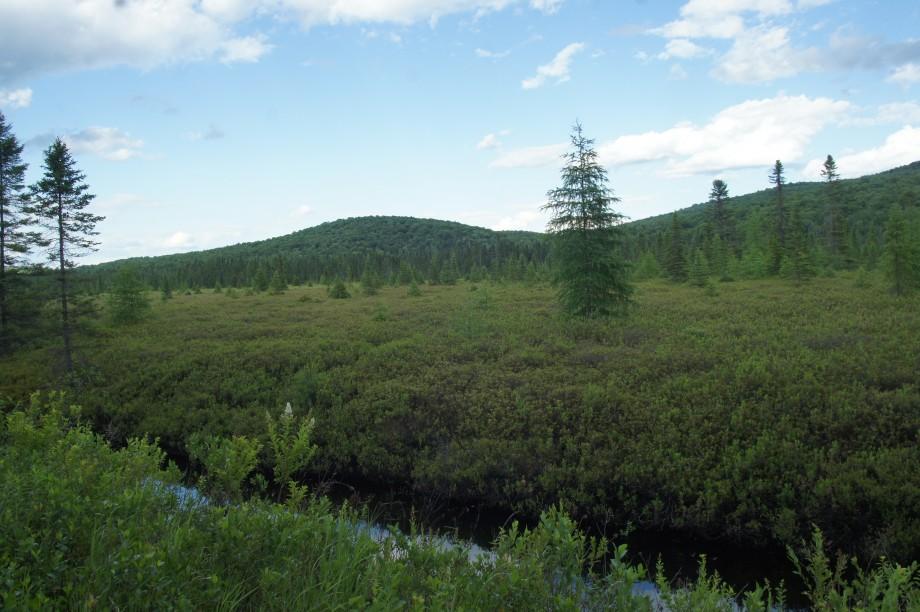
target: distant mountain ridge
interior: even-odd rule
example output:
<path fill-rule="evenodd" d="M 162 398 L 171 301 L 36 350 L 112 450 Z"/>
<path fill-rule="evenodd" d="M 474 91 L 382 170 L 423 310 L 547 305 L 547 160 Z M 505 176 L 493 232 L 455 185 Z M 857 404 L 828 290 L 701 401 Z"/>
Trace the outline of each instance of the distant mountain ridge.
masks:
<path fill-rule="evenodd" d="M 526 265 L 544 265 L 549 253 L 548 239 L 544 233 L 523 231 L 497 231 L 450 221 L 397 216 L 368 216 L 342 219 L 313 226 L 278 237 L 188 253 L 125 259 L 80 268 L 82 274 L 104 285 L 115 271 L 128 264 L 136 269 L 155 287 L 165 282 L 208 286 L 218 283 L 225 285 L 247 285 L 258 270 L 284 269 L 294 283 L 338 276 L 356 279 L 368 265 L 383 277 L 395 274 L 401 264 L 409 265 L 426 279 L 446 265 L 454 265 L 462 276 L 478 268 L 493 274 L 517 276 Z M 920 160 L 911 164 L 872 175 L 841 181 L 844 215 L 856 242 L 879 241 L 890 207 L 900 202 L 916 202 L 920 191 Z M 799 207 L 803 221 L 815 235 L 819 233 L 826 204 L 824 185 L 820 181 L 785 184 L 786 206 Z M 624 224 L 624 251 L 633 260 L 643 251 L 658 249 L 672 217 L 670 213 Z M 746 225 L 767 223 L 774 201 L 774 190 L 768 189 L 730 198 L 727 206 L 742 232 Z M 692 245 L 701 239 L 709 214 L 709 203 L 704 201 L 676 211 Z M 701 195 L 708 195 L 709 185 L 701 181 Z"/>

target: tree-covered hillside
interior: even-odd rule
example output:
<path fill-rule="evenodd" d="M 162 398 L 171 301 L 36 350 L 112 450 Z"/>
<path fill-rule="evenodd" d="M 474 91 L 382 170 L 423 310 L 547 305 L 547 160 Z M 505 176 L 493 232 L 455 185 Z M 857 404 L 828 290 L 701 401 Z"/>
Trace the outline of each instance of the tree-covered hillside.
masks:
<path fill-rule="evenodd" d="M 853 262 L 873 264 L 881 253 L 884 241 L 884 228 L 892 207 L 900 205 L 908 208 L 920 206 L 920 160 L 908 165 L 872 175 L 839 181 L 838 201 L 846 227 L 846 238 Z M 775 193 L 771 187 L 760 191 L 728 198 L 726 207 L 738 232 L 739 245 L 743 251 L 762 244 L 772 222 Z M 817 252 L 823 248 L 822 240 L 827 232 L 829 201 L 827 185 L 822 182 L 799 182 L 784 185 L 785 203 L 788 208 L 797 208 L 812 246 Z M 662 263 L 672 215 L 668 213 L 630 223 L 626 226 L 631 259 L 637 259 L 645 251 L 653 251 Z M 678 219 L 685 234 L 687 251 L 703 246 L 712 219 L 712 204 L 708 200 L 677 211 Z M 700 195 L 705 196 L 709 186 L 701 182 Z M 767 185 L 766 171 L 763 183 Z"/>
<path fill-rule="evenodd" d="M 401 275 L 419 280 L 437 280 L 441 277 L 475 274 L 513 276 L 524 273 L 529 263 L 540 264 L 547 258 L 548 247 L 543 234 L 518 231 L 496 231 L 449 221 L 403 217 L 372 216 L 346 219 L 325 223 L 276 238 L 186 254 L 126 259 L 80 269 L 84 275 L 105 286 L 117 270 L 127 265 L 135 268 L 146 281 L 158 289 L 169 283 L 173 286 L 247 286 L 263 276 L 270 277 L 275 270 L 280 270 L 288 282 L 298 283 L 338 278 L 355 281 L 368 268 L 385 280 Z"/>
<path fill-rule="evenodd" d="M 550 248 L 545 235 L 536 232 L 496 231 L 443 220 L 374 216 L 338 220 L 270 239 L 192 253 L 127 259 L 79 269 L 83 279 L 99 289 L 107 288 L 118 269 L 131 265 L 151 287 L 265 286 L 276 271 L 289 283 L 358 280 L 366 271 L 386 282 L 450 282 L 458 277 L 520 280 L 529 277 L 545 277 Z M 832 266 L 827 243 L 836 232 L 842 244 L 839 267 L 874 267 L 883 253 L 886 221 L 893 207 L 920 208 L 920 161 L 887 172 L 837 182 L 832 193 L 824 182 L 784 183 L 784 204 L 801 235 L 800 253 L 817 272 Z M 756 278 L 778 272 L 770 269 L 767 261 L 775 219 L 775 188 L 726 199 L 725 208 L 734 236 L 733 248 L 720 266 L 734 268 L 732 276 Z M 673 215 L 667 214 L 624 224 L 623 246 L 627 258 L 643 270 L 643 256 L 656 260 L 654 266 L 665 267 Z M 676 212 L 683 238 L 678 253 L 688 265 L 697 251 L 704 251 L 710 275 L 724 275 L 714 270 L 718 247 L 712 244 L 713 204 L 707 200 Z M 701 182 L 701 196 L 710 187 Z"/>

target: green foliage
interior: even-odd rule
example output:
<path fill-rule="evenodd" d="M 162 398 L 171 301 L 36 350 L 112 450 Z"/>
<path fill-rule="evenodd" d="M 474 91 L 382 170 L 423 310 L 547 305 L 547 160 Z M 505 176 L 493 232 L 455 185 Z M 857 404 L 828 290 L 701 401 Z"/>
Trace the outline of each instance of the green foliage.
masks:
<path fill-rule="evenodd" d="M 709 267 L 702 249 L 697 249 L 691 262 L 689 274 L 689 281 L 692 286 L 702 288 L 706 286 L 709 280 Z"/>
<path fill-rule="evenodd" d="M 305 468 L 316 451 L 316 446 L 311 441 L 311 435 L 315 425 L 314 419 L 303 417 L 295 417 L 290 403 L 287 403 L 285 409 L 278 418 L 272 417 L 270 413 L 266 412 L 267 431 L 270 444 L 275 484 L 280 487 L 287 487 L 292 480 L 292 476 L 297 472 Z"/>
<path fill-rule="evenodd" d="M 272 275 L 268 288 L 272 294 L 279 295 L 286 291 L 288 287 L 280 270 L 275 270 Z"/>
<path fill-rule="evenodd" d="M 418 297 L 422 295 L 421 291 L 418 284 L 413 280 L 409 285 L 407 292 L 408 297 Z"/>
<path fill-rule="evenodd" d="M 633 268 L 633 279 L 637 281 L 651 280 L 661 277 L 663 273 L 662 269 L 657 259 L 652 252 L 646 252 L 641 256 L 636 264 Z"/>
<path fill-rule="evenodd" d="M 681 225 L 676 212 L 671 215 L 671 223 L 667 241 L 667 251 L 665 265 L 669 279 L 673 282 L 683 282 L 687 280 L 687 271 Z"/>
<path fill-rule="evenodd" d="M 897 208 L 893 209 L 886 227 L 885 237 L 884 266 L 886 277 L 890 283 L 893 292 L 897 295 L 905 295 L 920 286 L 920 247 L 918 243 L 920 227 L 910 227 L 908 214 L 904 211 Z"/>
<path fill-rule="evenodd" d="M 135 438 L 117 451 L 76 421 L 61 394 L 34 398 L 28 409 L 9 411 L 0 418 L 0 562 L 0 604 L 6 609 L 147 609 L 153 604 L 183 610 L 226 608 L 295 610 L 302 609 L 369 609 L 546 610 L 785 610 L 782 590 L 756 584 L 745 593 L 735 593 L 702 562 L 695 581 L 675 586 L 663 580 L 660 561 L 656 579 L 658 594 L 640 594 L 635 587 L 648 576 L 644 568 L 627 561 L 628 548 L 585 536 L 559 505 L 544 511 L 533 529 L 523 529 L 516 523 L 499 535 L 490 554 L 474 556 L 466 546 L 447 546 L 422 534 L 390 530 L 381 538 L 360 525 L 368 518 L 345 507 L 336 513 L 326 500 L 306 500 L 303 488 L 290 483 L 286 507 L 257 500 L 219 506 L 180 485 L 179 474 L 154 444 Z M 920 601 L 917 563 L 905 567 L 883 560 L 868 571 L 854 564 L 852 582 L 828 562 L 821 533 L 816 532 L 802 562 L 790 551 L 805 581 L 813 610 L 914 610 Z"/>
<path fill-rule="evenodd" d="M 329 297 L 335 299 L 346 299 L 351 297 L 351 296 L 346 287 L 344 281 L 338 279 L 331 285 L 330 285 L 327 292 Z"/>
<path fill-rule="evenodd" d="M 754 546 L 797 543 L 815 524 L 846 553 L 883 554 L 901 562 L 920 558 L 920 519 L 909 509 L 920 506 L 920 472 L 903 467 L 920 463 L 916 434 L 920 417 L 917 364 L 920 359 L 920 293 L 899 298 L 887 292 L 855 289 L 856 272 L 842 271 L 832 278 L 815 277 L 807 288 L 772 279 L 719 283 L 717 298 L 689 286 L 653 280 L 639 284 L 635 308 L 626 320 L 581 320 L 558 316 L 552 288 L 511 283 L 429 287 L 420 298 L 406 298 L 406 288 L 382 288 L 375 300 L 331 300 L 323 287 L 298 287 L 270 300 L 263 296 L 177 295 L 168 304 L 157 303 L 131 333 L 78 334 L 89 364 L 76 398 L 92 420 L 115 441 L 146 434 L 159 437 L 172 456 L 181 456 L 192 432 L 265 440 L 264 406 L 284 406 L 287 401 L 315 417 L 316 454 L 305 472 L 314 478 L 333 473 L 377 485 L 421 492 L 460 504 L 497 506 L 535 520 L 543 509 L 564 497 L 573 516 L 645 529 L 668 530 Z M 0 358 L 0 396 L 26 401 L 31 390 L 57 384 L 48 356 L 54 341 L 45 339 Z M 389 308 L 386 322 L 375 320 L 378 304 Z M 271 475 L 268 451 L 258 471 Z"/>
<path fill-rule="evenodd" d="M 565 155 L 566 164 L 562 171 L 562 185 L 547 192 L 548 202 L 543 208 L 553 214 L 547 229 L 553 237 L 554 257 L 560 302 L 568 313 L 583 317 L 602 317 L 623 313 L 628 305 L 633 290 L 628 280 L 628 268 L 618 253 L 619 237 L 617 227 L 624 218 L 610 207 L 619 200 L 607 186 L 607 172 L 597 161 L 597 154 L 593 147 L 593 141 L 584 137 L 581 125 L 576 123 L 571 136 L 572 150 Z"/>
<path fill-rule="evenodd" d="M 248 477 L 258 465 L 258 455 L 262 445 L 258 442 L 241 435 L 226 438 L 196 433 L 190 436 L 188 442 L 188 451 L 190 458 L 201 464 L 204 474 L 199 483 L 200 488 L 216 499 L 238 502 L 243 498 L 243 488 Z"/>
<path fill-rule="evenodd" d="M 147 296 L 146 288 L 132 268 L 124 268 L 119 273 L 109 295 L 108 302 L 109 315 L 115 324 L 128 324 L 135 323 L 143 319 L 150 309 L 150 301 Z"/>

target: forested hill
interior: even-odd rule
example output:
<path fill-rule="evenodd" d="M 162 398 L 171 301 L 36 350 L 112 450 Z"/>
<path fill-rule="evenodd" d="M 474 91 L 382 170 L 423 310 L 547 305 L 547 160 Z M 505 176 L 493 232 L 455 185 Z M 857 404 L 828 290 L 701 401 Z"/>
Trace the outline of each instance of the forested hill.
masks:
<path fill-rule="evenodd" d="M 839 181 L 840 206 L 847 228 L 848 238 L 856 259 L 867 250 L 881 249 L 885 224 L 893 206 L 902 205 L 909 208 L 920 205 L 920 160 L 910 164 L 876 174 Z M 729 198 L 727 208 L 738 231 L 742 247 L 750 246 L 768 231 L 765 226 L 771 224 L 775 197 L 774 190 L 767 188 L 760 191 Z M 827 220 L 828 196 L 824 182 L 801 182 L 784 184 L 785 202 L 789 210 L 797 208 L 806 231 L 815 246 L 819 245 Z M 663 258 L 662 246 L 672 221 L 672 214 L 668 213 L 629 223 L 627 227 L 629 253 L 632 259 L 648 249 Z M 707 200 L 677 211 L 680 226 L 684 230 L 689 249 L 702 244 L 711 216 L 711 205 Z M 708 195 L 709 185 L 700 184 L 701 199 Z M 765 170 L 763 183 L 767 184 L 767 174 Z"/>
<path fill-rule="evenodd" d="M 503 274 L 511 266 L 513 275 L 522 274 L 531 263 L 540 264 L 545 260 L 548 249 L 544 235 L 535 232 L 513 231 L 496 231 L 449 221 L 390 216 L 370 216 L 344 219 L 318 225 L 275 238 L 196 252 L 163 256 L 134 258 L 79 268 L 83 276 L 105 284 L 118 269 L 130 265 L 152 286 L 160 288 L 166 283 L 172 286 L 247 286 L 257 277 L 271 276 L 277 269 L 282 272 L 287 282 L 299 283 L 341 277 L 347 280 L 357 280 L 367 268 L 384 280 L 401 273 L 424 281 L 444 275 L 449 280 L 457 275 L 482 274 Z"/>
<path fill-rule="evenodd" d="M 79 275 L 97 289 L 105 289 L 116 271 L 127 265 L 133 267 L 147 284 L 156 288 L 178 288 L 264 285 L 278 271 L 288 283 L 321 282 L 339 278 L 356 281 L 367 271 L 384 281 L 452 282 L 455 278 L 505 278 L 515 280 L 545 276 L 549 249 L 545 235 L 536 232 L 496 231 L 449 221 L 408 217 L 373 216 L 344 219 L 307 228 L 280 237 L 197 252 L 153 257 L 134 258 L 79 268 Z M 851 265 L 874 264 L 883 247 L 885 222 L 893 206 L 917 207 L 920 202 L 920 161 L 866 177 L 839 181 L 838 202 L 834 203 L 842 216 L 847 256 Z M 735 249 L 739 263 L 749 254 L 756 259 L 768 250 L 775 202 L 774 190 L 768 189 L 728 199 L 727 206 L 736 235 Z M 818 181 L 785 184 L 785 204 L 800 220 L 812 258 L 820 268 L 826 258 L 823 250 L 828 234 L 827 224 L 829 204 L 827 186 Z M 627 258 L 635 262 L 650 253 L 661 265 L 666 261 L 672 215 L 666 214 L 625 224 L 623 249 Z M 711 203 L 704 202 L 676 211 L 684 236 L 683 248 L 688 256 L 701 248 L 711 255 Z M 747 276 L 758 277 L 757 265 L 747 265 Z M 710 185 L 701 182 L 700 195 L 707 196 Z"/>

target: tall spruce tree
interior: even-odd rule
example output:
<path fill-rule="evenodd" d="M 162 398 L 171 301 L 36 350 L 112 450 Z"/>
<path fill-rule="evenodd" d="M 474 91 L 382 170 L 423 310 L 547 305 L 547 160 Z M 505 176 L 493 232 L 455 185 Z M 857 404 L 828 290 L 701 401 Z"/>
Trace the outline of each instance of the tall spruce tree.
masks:
<path fill-rule="evenodd" d="M 90 238 L 98 234 L 95 230 L 96 223 L 104 219 L 85 210 L 94 198 L 85 182 L 85 174 L 77 170 L 76 163 L 63 140 L 57 138 L 45 152 L 44 173 L 41 179 L 31 187 L 32 210 L 41 224 L 48 232 L 48 257 L 51 262 L 57 264 L 60 293 L 61 327 L 64 349 L 65 367 L 69 373 L 73 368 L 71 340 L 73 317 L 71 306 L 73 298 L 73 287 L 69 277 L 69 270 L 75 266 L 75 259 L 96 250 L 97 243 Z"/>
<path fill-rule="evenodd" d="M 912 238 L 906 212 L 899 207 L 894 207 L 891 212 L 885 230 L 885 243 L 883 257 L 885 274 L 891 285 L 892 291 L 899 296 L 907 294 L 920 284 L 920 250 Z"/>
<path fill-rule="evenodd" d="M 687 280 L 687 264 L 684 252 L 684 248 L 681 225 L 677 213 L 673 212 L 671 219 L 672 219 L 667 241 L 665 263 L 665 269 L 670 280 L 674 282 L 683 282 Z"/>
<path fill-rule="evenodd" d="M 770 260 L 769 273 L 778 274 L 784 255 L 786 254 L 787 214 L 785 208 L 783 188 L 785 184 L 784 168 L 781 160 L 776 160 L 769 176 L 770 183 L 775 186 L 775 201 L 773 234 L 770 241 Z"/>
<path fill-rule="evenodd" d="M 572 314 L 585 317 L 606 316 L 622 312 L 628 304 L 633 290 L 628 278 L 627 266 L 619 254 L 619 225 L 624 217 L 611 208 L 619 200 L 608 186 L 607 172 L 598 162 L 593 140 L 585 138 L 581 124 L 576 122 L 570 139 L 573 149 L 564 155 L 565 165 L 561 171 L 562 185 L 547 192 L 548 202 L 542 209 L 552 212 L 547 231 L 552 235 L 560 300 L 566 310 Z"/>
<path fill-rule="evenodd" d="M 724 246 L 733 252 L 737 252 L 737 238 L 733 220 L 730 211 L 726 208 L 729 197 L 728 185 L 722 179 L 717 179 L 712 182 L 710 194 L 710 200 L 712 204 L 711 215 L 714 237 L 718 237 L 722 242 Z"/>
<path fill-rule="evenodd" d="M 21 263 L 23 257 L 36 242 L 36 235 L 23 229 L 32 222 L 27 215 L 27 201 L 24 180 L 27 164 L 22 162 L 21 155 L 23 148 L 14 134 L 4 115 L 0 111 L 0 346 L 5 345 L 10 318 L 9 305 L 9 296 L 13 281 L 12 268 Z"/>
<path fill-rule="evenodd" d="M 845 218 L 842 209 L 842 188 L 836 163 L 833 157 L 829 154 L 822 166 L 821 175 L 825 180 L 826 215 L 826 245 L 830 258 L 832 266 L 836 268 L 847 267 L 848 262 L 847 243 L 847 230 Z"/>

